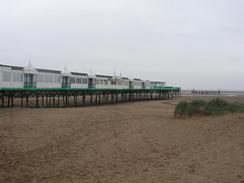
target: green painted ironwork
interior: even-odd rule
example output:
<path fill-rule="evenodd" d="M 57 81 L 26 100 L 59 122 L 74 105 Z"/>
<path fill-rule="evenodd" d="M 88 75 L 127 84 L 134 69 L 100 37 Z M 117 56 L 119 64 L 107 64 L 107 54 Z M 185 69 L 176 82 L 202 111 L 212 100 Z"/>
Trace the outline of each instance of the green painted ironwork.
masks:
<path fill-rule="evenodd" d="M 132 91 L 168 91 L 172 90 L 173 91 L 177 91 L 181 89 L 178 87 L 160 87 L 152 89 L 111 89 L 103 88 L 99 89 L 95 88 L 36 88 L 30 87 L 28 88 L 0 88 L 0 91 L 14 91 L 21 90 L 38 91 L 43 91 L 43 90 L 47 91 L 51 91 L 55 90 L 60 91 L 68 91 L 66 90 L 73 91 L 80 91 L 78 90 L 85 91 L 129 91 L 127 90 Z"/>
<path fill-rule="evenodd" d="M 162 88 L 150 89 L 111 89 L 103 88 L 99 89 L 93 88 L 0 88 L 0 108 L 3 107 L 23 106 L 27 107 L 31 106 L 38 107 L 67 107 L 72 105 L 75 106 L 80 106 L 102 104 L 110 104 L 136 101 L 145 100 L 170 100 L 175 97 L 180 96 L 181 90 L 177 87 L 160 87 Z M 17 97 L 20 102 L 15 103 L 14 101 Z M 31 100 L 33 102 L 28 102 Z"/>

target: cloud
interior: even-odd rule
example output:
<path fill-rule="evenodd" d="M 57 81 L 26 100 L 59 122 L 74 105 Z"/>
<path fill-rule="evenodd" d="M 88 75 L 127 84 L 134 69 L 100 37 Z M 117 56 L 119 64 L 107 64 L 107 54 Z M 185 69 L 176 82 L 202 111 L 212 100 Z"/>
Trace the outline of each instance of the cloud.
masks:
<path fill-rule="evenodd" d="M 162 79 L 186 87 L 206 87 L 213 86 L 206 82 L 195 78 L 192 71 L 199 73 L 199 77 L 211 79 L 211 82 L 220 83 L 227 89 L 233 87 L 232 82 L 225 82 L 232 72 L 236 73 L 234 85 L 236 89 L 243 88 L 242 81 L 244 77 L 244 56 L 243 52 L 244 42 L 244 15 L 243 11 L 244 1 L 238 0 L 200 0 L 196 1 L 192 0 L 181 1 L 177 0 L 140 0 L 129 1 L 109 0 L 100 1 L 96 0 L 22 0 L 0 1 L 0 63 L 16 65 L 25 65 L 30 59 L 35 66 L 47 68 L 60 69 L 66 64 L 72 69 L 83 71 L 88 71 L 92 69 L 97 73 L 101 72 L 110 74 L 117 70 L 123 70 L 124 74 L 155 80 Z M 205 77 L 214 72 L 218 73 L 218 77 Z"/>

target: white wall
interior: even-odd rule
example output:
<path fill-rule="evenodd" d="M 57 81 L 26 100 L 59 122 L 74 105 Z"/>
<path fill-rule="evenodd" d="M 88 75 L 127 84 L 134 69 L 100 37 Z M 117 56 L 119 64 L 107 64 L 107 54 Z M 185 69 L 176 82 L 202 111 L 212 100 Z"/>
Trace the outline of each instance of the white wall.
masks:
<path fill-rule="evenodd" d="M 107 79 L 109 78 L 101 77 L 96 77 L 95 80 L 96 80 L 95 83 L 95 88 L 98 89 L 106 89 L 111 88 L 111 82 Z M 106 80 L 107 83 L 105 83 Z"/>
<path fill-rule="evenodd" d="M 71 88 L 83 88 L 81 89 L 85 88 L 88 88 L 88 77 L 86 76 L 73 75 L 71 76 L 74 80 L 75 81 L 71 83 Z M 86 79 L 87 80 L 87 84 L 86 82 L 85 84 L 83 80 Z M 82 80 L 80 82 L 77 82 L 77 78 L 78 79 Z"/>
<path fill-rule="evenodd" d="M 142 81 L 133 81 L 133 85 L 134 87 L 132 88 L 137 89 L 142 89 Z"/>
<path fill-rule="evenodd" d="M 88 84 L 83 84 L 71 83 L 71 88 L 88 88 Z"/>
<path fill-rule="evenodd" d="M 61 88 L 61 74 L 51 73 L 38 72 L 36 78 L 37 76 L 36 81 L 36 88 Z"/>
<path fill-rule="evenodd" d="M 112 84 L 105 85 L 101 85 L 97 84 L 96 87 L 98 89 L 129 89 L 129 86 L 123 85 L 110 85 Z"/>
<path fill-rule="evenodd" d="M 151 82 L 146 82 L 146 89 L 150 89 L 150 85 L 151 87 L 150 83 Z"/>
<path fill-rule="evenodd" d="M 107 85 L 96 84 L 95 87 L 97 89 L 105 89 L 110 87 L 111 86 Z"/>
<path fill-rule="evenodd" d="M 129 89 L 129 84 L 128 86 L 126 85 L 110 85 L 105 88 L 114 89 Z"/>
<path fill-rule="evenodd" d="M 23 88 L 24 84 L 23 78 L 24 79 L 22 76 L 22 81 L 13 81 L 13 74 L 15 73 L 19 74 L 23 74 L 23 71 L 16 70 L 12 70 L 11 67 L 6 67 L 0 66 L 0 88 Z M 9 72 L 11 76 L 10 81 L 3 81 L 3 72 Z"/>
<path fill-rule="evenodd" d="M 61 88 L 61 83 L 49 83 L 37 82 L 36 84 L 36 88 Z"/>
<path fill-rule="evenodd" d="M 2 81 L 3 83 L 2 78 L 2 71 L 3 67 L 1 65 L 0 67 L 0 87 L 1 89 L 3 84 Z"/>
<path fill-rule="evenodd" d="M 118 79 L 113 79 L 114 83 L 115 82 L 117 83 L 112 85 L 111 82 L 112 81 L 109 81 L 109 85 L 106 86 L 106 88 L 113 89 L 129 89 L 129 80 L 127 84 L 126 83 L 127 80 L 120 79 L 116 78 Z"/>
<path fill-rule="evenodd" d="M 133 90 L 134 89 L 142 89 L 142 86 L 134 86 Z"/>

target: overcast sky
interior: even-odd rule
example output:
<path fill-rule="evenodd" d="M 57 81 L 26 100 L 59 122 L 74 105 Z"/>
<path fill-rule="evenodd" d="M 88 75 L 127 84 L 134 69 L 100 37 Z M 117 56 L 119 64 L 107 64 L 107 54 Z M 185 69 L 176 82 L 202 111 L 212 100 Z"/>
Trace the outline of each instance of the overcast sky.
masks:
<path fill-rule="evenodd" d="M 24 66 L 30 61 L 36 67 L 62 70 L 65 65 L 72 71 L 90 72 L 104 74 L 120 73 L 125 76 L 154 80 L 162 80 L 167 82 L 171 85 L 177 85 L 188 89 L 197 88 L 244 89 L 244 0 L 239 0 L 0 0 L 0 64 L 6 64 Z"/>

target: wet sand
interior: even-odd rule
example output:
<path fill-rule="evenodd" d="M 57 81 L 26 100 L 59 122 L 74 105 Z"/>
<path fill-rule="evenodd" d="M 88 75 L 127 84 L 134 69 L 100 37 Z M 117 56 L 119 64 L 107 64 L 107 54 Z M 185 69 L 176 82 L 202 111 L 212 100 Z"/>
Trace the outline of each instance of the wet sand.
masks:
<path fill-rule="evenodd" d="M 78 108 L 46 109 L 25 109 L 17 108 L 0 110 L 0 182 L 7 183 L 76 183 L 85 182 L 89 183 L 116 182 L 134 183 L 163 182 L 208 183 L 233 182 L 244 183 L 244 114 L 228 114 L 224 116 L 206 117 L 197 117 L 186 119 L 175 119 L 173 115 L 177 101 L 160 101 L 140 102 L 112 105 Z M 231 101 L 244 101 L 244 97 L 224 97 Z M 191 101 L 194 97 L 184 97 Z M 210 97 L 200 97 L 206 99 Z"/>

